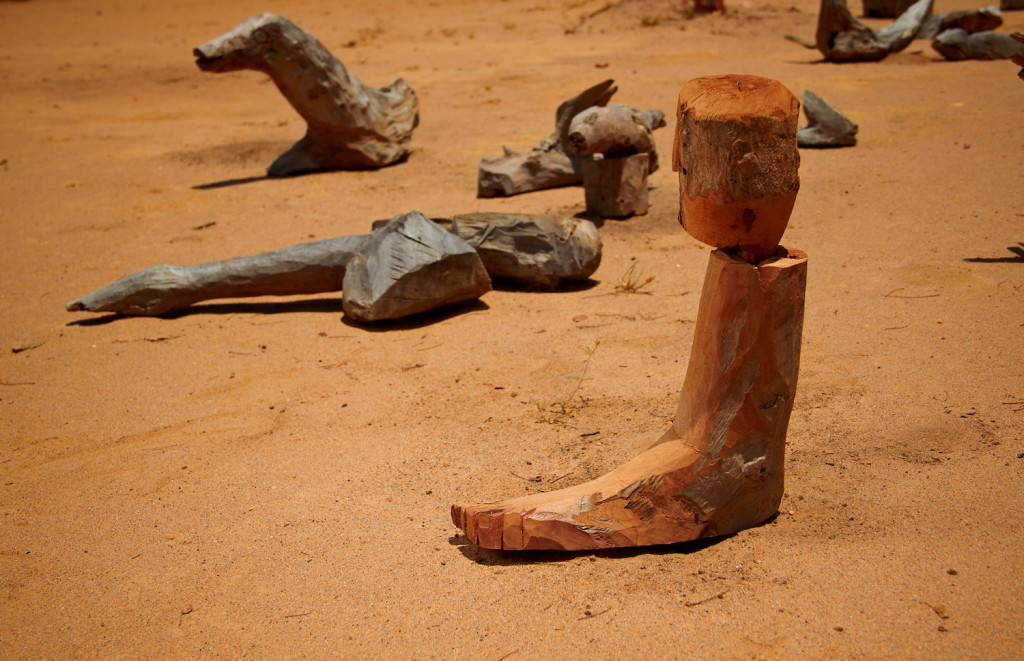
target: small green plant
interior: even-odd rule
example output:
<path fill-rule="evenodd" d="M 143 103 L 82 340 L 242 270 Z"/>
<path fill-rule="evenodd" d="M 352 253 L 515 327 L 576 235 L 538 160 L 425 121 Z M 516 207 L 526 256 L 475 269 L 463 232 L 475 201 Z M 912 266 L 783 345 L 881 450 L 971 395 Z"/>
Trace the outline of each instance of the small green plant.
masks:
<path fill-rule="evenodd" d="M 642 288 L 655 281 L 655 276 L 649 276 L 644 280 L 642 273 L 638 268 L 639 262 L 634 261 L 618 280 L 616 287 L 616 293 L 649 293 L 647 292 L 639 292 Z"/>
<path fill-rule="evenodd" d="M 583 383 L 586 379 L 586 374 L 593 356 L 601 341 L 596 341 L 593 347 L 585 349 L 587 356 L 580 374 L 575 378 L 573 390 L 563 401 L 556 401 L 545 407 L 537 402 L 537 407 L 540 415 L 534 420 L 539 423 L 557 424 L 565 422 L 590 401 L 580 395 L 578 404 L 573 401 L 576 397 Z"/>

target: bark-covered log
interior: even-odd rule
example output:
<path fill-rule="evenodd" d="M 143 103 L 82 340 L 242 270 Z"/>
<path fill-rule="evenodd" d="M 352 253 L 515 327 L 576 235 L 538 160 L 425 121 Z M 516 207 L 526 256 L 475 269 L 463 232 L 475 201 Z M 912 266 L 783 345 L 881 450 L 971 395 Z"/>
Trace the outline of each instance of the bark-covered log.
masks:
<path fill-rule="evenodd" d="M 1024 56 L 1024 46 L 1009 34 L 990 32 L 981 32 L 970 34 L 961 29 L 952 29 L 939 34 L 932 42 L 933 48 L 948 60 L 988 60 L 1009 59 Z"/>
<path fill-rule="evenodd" d="M 798 146 L 806 148 L 824 148 L 850 146 L 855 146 L 858 127 L 824 99 L 819 97 L 809 90 L 805 90 L 803 101 L 803 109 L 809 123 L 798 130 L 797 136 Z"/>
<path fill-rule="evenodd" d="M 606 158 L 649 153 L 648 173 L 656 171 L 658 163 L 653 131 L 665 125 L 664 113 L 656 109 L 641 111 L 632 106 L 617 104 L 604 107 L 595 107 L 585 110 L 574 117 L 569 130 L 569 151 L 578 155 L 590 155 L 603 154 Z"/>
<path fill-rule="evenodd" d="M 827 61 L 873 61 L 882 59 L 891 53 L 898 52 L 910 44 L 931 12 L 932 0 L 918 0 L 890 25 L 878 30 L 871 30 L 850 12 L 844 0 L 821 0 L 815 43 Z"/>
<path fill-rule="evenodd" d="M 364 322 L 399 318 L 478 298 L 491 289 L 491 282 L 476 251 L 463 240 L 417 212 L 411 212 L 394 218 L 372 234 L 359 248 L 348 264 L 343 283 L 343 310 L 353 319 Z"/>
<path fill-rule="evenodd" d="M 579 184 L 582 180 L 582 163 L 593 158 L 573 155 L 568 152 L 569 126 L 574 116 L 593 106 L 605 106 L 617 90 L 613 80 L 607 80 L 586 90 L 561 104 L 556 112 L 555 131 L 536 148 L 527 153 L 516 152 L 505 146 L 503 156 L 482 158 L 479 168 L 477 196 L 481 198 L 508 196 L 549 188 Z"/>
<path fill-rule="evenodd" d="M 160 265 L 144 269 L 66 305 L 67 311 L 111 312 L 129 315 L 152 316 L 166 314 L 205 300 L 256 296 L 313 294 L 341 289 L 347 265 L 356 250 L 368 237 L 363 234 L 296 245 L 280 250 L 204 264 L 185 266 Z"/>
<path fill-rule="evenodd" d="M 623 218 L 635 215 L 645 215 L 648 209 L 648 173 L 650 160 L 648 154 L 640 153 L 627 156 L 600 159 L 583 164 L 583 180 L 587 213 L 604 218 Z"/>
<path fill-rule="evenodd" d="M 1000 10 L 990 6 L 979 10 L 957 11 L 928 17 L 917 35 L 917 39 L 930 39 L 947 30 L 958 28 L 962 29 L 969 34 L 994 30 L 1002 25 L 1003 21 Z"/>
<path fill-rule="evenodd" d="M 418 101 L 412 86 L 400 77 L 381 89 L 365 85 L 349 72 L 340 61 L 312 36 L 290 21 L 274 14 L 264 13 L 246 20 L 222 36 L 194 49 L 197 66 L 204 71 L 223 72 L 252 69 L 267 73 L 288 101 L 308 124 L 306 135 L 267 169 L 270 176 L 286 176 L 321 170 L 378 168 L 396 163 L 408 157 L 412 133 L 418 122 Z"/>
<path fill-rule="evenodd" d="M 800 160 L 796 139 L 799 103 L 789 90 L 775 80 L 752 76 L 726 75 L 692 79 L 680 91 L 673 161 L 673 168 L 679 172 L 682 223 L 687 232 L 699 240 L 716 247 L 737 250 L 752 262 L 771 255 L 785 230 L 799 187 L 798 169 Z"/>
<path fill-rule="evenodd" d="M 453 216 L 449 230 L 475 248 L 491 278 L 509 281 L 532 288 L 553 289 L 565 281 L 585 280 L 597 270 L 602 257 L 602 243 L 596 227 L 588 220 L 560 217 L 520 214 L 475 213 Z"/>

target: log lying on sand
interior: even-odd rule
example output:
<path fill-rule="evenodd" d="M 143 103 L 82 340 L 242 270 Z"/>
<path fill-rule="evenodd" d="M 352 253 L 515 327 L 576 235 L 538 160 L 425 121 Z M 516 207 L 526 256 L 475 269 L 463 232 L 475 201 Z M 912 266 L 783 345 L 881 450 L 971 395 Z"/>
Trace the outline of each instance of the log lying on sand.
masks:
<path fill-rule="evenodd" d="M 990 32 L 981 32 L 970 34 L 960 28 L 944 31 L 933 40 L 932 47 L 948 60 L 987 60 L 1012 59 L 1024 56 L 1024 46 L 1010 34 Z"/>
<path fill-rule="evenodd" d="M 850 13 L 844 0 L 821 0 L 815 43 L 826 60 L 835 62 L 854 61 L 876 61 L 903 49 L 912 42 L 926 19 L 931 14 L 932 0 L 918 0 L 888 27 L 873 31 Z"/>
<path fill-rule="evenodd" d="M 803 101 L 803 110 L 809 122 L 806 126 L 799 128 L 797 135 L 798 146 L 805 148 L 824 148 L 850 146 L 856 145 L 856 135 L 858 131 L 858 126 L 852 122 L 825 100 L 809 90 L 805 90 Z"/>
<path fill-rule="evenodd" d="M 322 293 L 341 289 L 347 265 L 358 247 L 367 239 L 368 235 L 354 235 L 292 246 L 285 249 L 210 263 L 188 266 L 161 265 L 144 269 L 66 305 L 67 311 L 111 312 L 128 315 L 155 316 L 177 311 L 204 300 L 272 295 L 294 295 Z"/>
<path fill-rule="evenodd" d="M 400 77 L 381 89 L 367 86 L 350 73 L 340 61 L 312 36 L 290 21 L 274 14 L 264 13 L 246 20 L 224 35 L 194 49 L 197 65 L 201 70 L 217 73 L 249 69 L 267 73 L 287 100 L 308 124 L 306 135 L 267 169 L 270 176 L 286 176 L 314 171 L 340 169 L 372 169 L 394 164 L 407 157 L 413 129 L 418 125 L 418 101 L 412 86 Z"/>
<path fill-rule="evenodd" d="M 395 319 L 477 298 L 491 289 L 491 282 L 477 252 L 469 244 L 416 211 L 394 218 L 372 234 L 358 249 L 348 264 L 343 283 L 343 308 L 347 315 L 361 322 Z"/>
<path fill-rule="evenodd" d="M 486 157 L 482 159 L 479 167 L 477 196 L 481 198 L 508 196 L 549 188 L 579 184 L 582 180 L 581 162 L 592 158 L 572 155 L 568 150 L 568 136 L 570 123 L 577 114 L 593 106 L 605 106 L 617 90 L 613 80 L 607 80 L 584 91 L 580 94 L 562 103 L 557 110 L 555 131 L 536 148 L 527 153 L 516 152 L 504 147 L 504 155 L 497 157 Z"/>
<path fill-rule="evenodd" d="M 968 34 L 994 30 L 1002 25 L 1003 21 L 1000 10 L 991 6 L 976 10 L 951 12 L 944 14 L 930 16 L 926 19 L 917 36 L 918 39 L 930 39 L 947 30 L 958 28 L 965 30 Z"/>
<path fill-rule="evenodd" d="M 602 253 L 602 244 L 596 226 L 588 220 L 562 217 L 516 214 L 477 213 L 453 216 L 449 230 L 475 248 L 491 278 L 510 281 L 532 288 L 553 290 L 563 282 L 585 280 L 596 271 L 600 264 Z"/>

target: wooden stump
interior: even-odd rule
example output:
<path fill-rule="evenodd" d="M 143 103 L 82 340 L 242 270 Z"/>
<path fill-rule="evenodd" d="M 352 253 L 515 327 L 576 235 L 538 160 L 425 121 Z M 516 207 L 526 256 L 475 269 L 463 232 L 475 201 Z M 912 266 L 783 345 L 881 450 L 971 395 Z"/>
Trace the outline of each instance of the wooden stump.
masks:
<path fill-rule="evenodd" d="M 799 101 L 778 81 L 752 76 L 727 75 L 693 79 L 680 90 L 672 168 L 679 172 L 680 192 L 682 210 L 680 220 L 687 232 L 699 240 L 716 247 L 739 250 L 744 257 L 754 262 L 773 254 L 785 229 L 799 189 L 798 167 L 800 158 L 796 141 Z"/>
<path fill-rule="evenodd" d="M 646 214 L 648 209 L 648 174 L 650 159 L 648 152 L 622 157 L 600 159 L 583 164 L 583 180 L 587 213 L 601 217 L 618 218 Z"/>
<path fill-rule="evenodd" d="M 863 0 L 863 16 L 870 18 L 894 18 L 902 14 L 913 4 L 915 0 Z"/>

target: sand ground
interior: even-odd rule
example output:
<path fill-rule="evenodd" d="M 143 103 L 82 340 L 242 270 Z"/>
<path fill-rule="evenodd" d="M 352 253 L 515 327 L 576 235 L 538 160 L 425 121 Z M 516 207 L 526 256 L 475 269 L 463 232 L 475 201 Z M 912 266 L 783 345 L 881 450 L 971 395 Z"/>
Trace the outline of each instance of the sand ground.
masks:
<path fill-rule="evenodd" d="M 730 2 L 727 15 L 687 20 L 671 2 L 627 0 L 581 23 L 605 1 L 251 2 L 36 0 L 0 3 L 0 350 L 0 657 L 122 657 L 671 658 L 1021 658 L 1024 654 L 1024 373 L 1024 259 L 1008 249 L 1024 241 L 1024 86 L 1010 62 L 943 62 L 924 40 L 881 63 L 834 65 L 781 37 L 785 32 L 812 38 L 817 7 L 813 0 Z M 574 214 L 583 210 L 582 188 L 565 188 L 494 201 L 474 198 L 479 157 L 534 145 L 551 131 L 558 102 L 609 76 L 619 83 L 616 101 L 673 113 L 678 89 L 693 76 L 730 72 L 760 74 L 825 96 L 861 126 L 856 148 L 802 152 L 802 189 L 785 241 L 811 257 L 801 378 L 790 429 L 783 510 L 771 523 L 715 542 L 589 554 L 491 552 L 470 545 L 449 522 L 449 504 L 550 490 L 598 476 L 653 442 L 670 423 L 683 377 L 708 250 L 680 230 L 670 127 L 656 133 L 664 165 L 652 178 L 650 214 L 603 224 L 604 262 L 588 286 L 554 294 L 493 290 L 475 306 L 367 328 L 343 320 L 339 295 L 208 303 L 171 318 L 115 318 L 64 311 L 65 303 L 147 265 L 199 263 L 367 230 L 371 221 L 415 209 L 436 215 L 484 210 Z M 418 90 L 422 118 L 408 162 L 381 170 L 265 180 L 264 167 L 304 133 L 303 123 L 262 73 L 204 74 L 194 67 L 190 49 L 266 9 L 287 16 L 314 33 L 365 82 L 381 86 L 402 75 Z M 632 262 L 656 279 L 638 294 L 617 293 L 616 283 Z M 1006 13 L 1004 30 L 1024 30 L 1024 12 Z M 937 12 L 974 7 L 965 1 L 937 0 Z"/>

